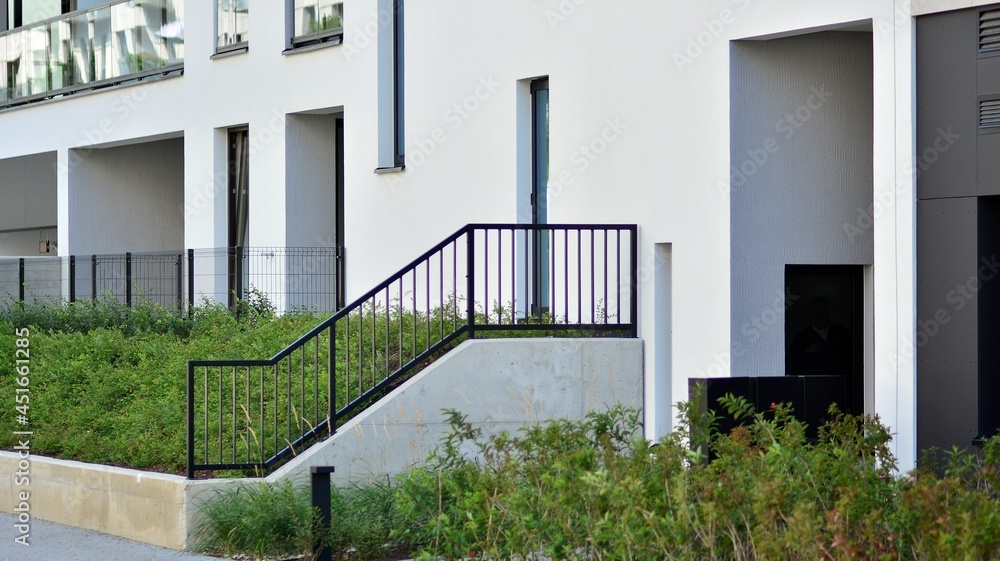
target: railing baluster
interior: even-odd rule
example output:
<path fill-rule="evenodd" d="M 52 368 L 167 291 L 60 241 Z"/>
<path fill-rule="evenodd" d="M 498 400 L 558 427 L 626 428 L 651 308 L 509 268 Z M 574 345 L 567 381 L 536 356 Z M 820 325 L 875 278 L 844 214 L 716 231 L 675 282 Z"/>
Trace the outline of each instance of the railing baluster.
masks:
<path fill-rule="evenodd" d="M 288 442 L 292 441 L 291 431 L 292 407 L 292 365 L 291 354 L 286 357 L 287 361 L 286 384 L 287 384 L 286 399 L 286 416 L 284 420 L 286 427 L 287 438 Z"/>
<path fill-rule="evenodd" d="M 205 374 L 204 379 L 204 420 L 205 442 L 205 462 L 210 464 L 209 443 L 210 439 L 209 426 L 209 422 L 208 418 L 209 414 L 209 367 L 204 367 Z"/>
<path fill-rule="evenodd" d="M 272 365 L 274 395 L 274 399 L 272 408 L 273 416 L 273 439 L 274 443 L 273 450 L 275 451 L 279 450 L 278 445 L 279 428 L 278 419 L 278 411 L 280 404 L 278 399 L 279 395 L 278 386 L 279 382 L 278 377 L 278 362 Z"/>
<path fill-rule="evenodd" d="M 618 293 L 615 297 L 615 317 L 619 319 L 616 323 L 621 324 L 622 320 L 622 231 L 619 229 L 615 231 L 615 285 L 618 289 Z"/>
<path fill-rule="evenodd" d="M 306 418 L 305 415 L 305 406 L 306 370 L 306 362 L 305 345 L 299 348 L 301 349 L 300 364 L 300 389 L 301 393 L 300 408 L 296 417 L 296 427 L 298 427 L 300 432 L 304 429 L 302 426 Z"/>
<path fill-rule="evenodd" d="M 390 356 L 391 358 L 390 347 L 390 328 L 391 324 L 390 307 L 390 299 L 389 286 L 386 286 L 385 293 L 385 315 L 386 319 L 385 332 L 385 355 L 384 360 L 385 364 L 382 369 L 388 376 L 388 371 L 391 367 Z"/>
<path fill-rule="evenodd" d="M 236 413 L 237 393 L 237 367 L 234 366 L 232 370 L 233 372 L 232 395 L 232 439 L 232 454 L 233 462 L 235 463 L 237 459 L 236 443 L 237 439 L 237 417 Z"/>
<path fill-rule="evenodd" d="M 257 443 L 259 447 L 260 453 L 258 461 L 262 463 L 265 459 L 264 454 L 264 426 L 265 420 L 264 397 L 264 390 L 265 386 L 264 379 L 264 366 L 260 366 L 259 386 L 260 402 L 260 432 L 258 436 Z"/>
<path fill-rule="evenodd" d="M 246 427 L 245 431 L 246 435 L 246 463 L 251 463 L 251 442 L 250 444 L 252 426 L 251 403 L 250 405 L 251 396 L 250 367 L 246 367 L 246 407 L 245 411 L 246 417 Z"/>
<path fill-rule="evenodd" d="M 218 454 L 219 462 L 222 463 L 223 445 L 223 396 L 223 379 L 222 368 L 220 365 L 219 370 L 219 381 L 218 388 L 219 392 L 218 394 L 219 398 L 218 415 L 218 437 L 219 445 Z"/>
<path fill-rule="evenodd" d="M 569 256 L 570 251 L 569 247 L 569 230 L 564 228 L 564 244 L 565 248 L 564 255 L 564 308 L 565 318 L 564 323 L 569 324 L 570 309 L 569 304 Z"/>
<path fill-rule="evenodd" d="M 319 371 L 320 373 L 319 353 L 320 337 L 317 337 L 315 341 L 314 350 L 314 407 L 313 424 L 315 428 L 320 422 L 319 399 Z"/>
<path fill-rule="evenodd" d="M 503 245 L 502 240 L 502 230 L 497 229 L 497 233 L 498 237 L 497 242 L 497 248 L 496 252 L 497 256 L 497 279 L 498 283 L 497 288 L 497 299 L 499 304 L 498 315 L 498 324 L 502 324 L 503 320 L 502 311 L 504 307 L 502 281 L 502 259 L 503 253 L 502 249 Z"/>
<path fill-rule="evenodd" d="M 438 303 L 439 311 L 439 339 L 445 337 L 444 328 L 444 256 L 443 251 L 438 253 L 439 265 L 439 276 L 438 280 L 439 284 L 439 299 Z"/>
<path fill-rule="evenodd" d="M 490 311 L 489 288 L 489 230 L 485 229 L 483 231 L 483 252 L 484 272 L 483 276 L 484 282 L 484 323 L 488 325 L 490 322 Z"/>

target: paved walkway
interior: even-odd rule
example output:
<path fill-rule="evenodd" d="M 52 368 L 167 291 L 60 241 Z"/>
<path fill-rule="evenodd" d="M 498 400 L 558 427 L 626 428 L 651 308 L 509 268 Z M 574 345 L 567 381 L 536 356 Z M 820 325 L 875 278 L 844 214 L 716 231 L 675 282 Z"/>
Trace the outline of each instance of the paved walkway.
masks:
<path fill-rule="evenodd" d="M 0 513 L 0 538 L 0 561 L 223 561 L 218 558 L 183 553 L 108 535 L 38 520 L 32 520 L 28 548 L 13 541 L 19 532 L 13 527 L 16 519 L 13 515 Z"/>

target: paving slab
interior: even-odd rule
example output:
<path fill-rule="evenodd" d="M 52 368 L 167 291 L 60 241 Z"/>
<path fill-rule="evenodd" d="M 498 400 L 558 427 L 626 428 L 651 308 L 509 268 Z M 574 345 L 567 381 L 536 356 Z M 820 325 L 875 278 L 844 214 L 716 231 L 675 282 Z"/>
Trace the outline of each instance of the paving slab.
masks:
<path fill-rule="evenodd" d="M 221 558 L 198 555 L 176 551 L 109 535 L 34 519 L 30 523 L 29 546 L 24 546 L 14 541 L 19 533 L 14 527 L 17 518 L 10 514 L 0 513 L 0 539 L 0 561 L 226 561 Z"/>

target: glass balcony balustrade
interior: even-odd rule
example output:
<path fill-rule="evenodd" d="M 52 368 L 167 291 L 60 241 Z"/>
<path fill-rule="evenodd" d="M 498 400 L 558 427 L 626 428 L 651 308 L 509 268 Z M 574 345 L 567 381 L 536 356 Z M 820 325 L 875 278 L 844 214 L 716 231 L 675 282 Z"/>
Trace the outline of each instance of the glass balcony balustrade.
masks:
<path fill-rule="evenodd" d="M 80 90 L 107 85 L 155 73 L 182 69 L 184 56 L 184 33 L 183 0 L 124 0 L 92 9 L 76 11 L 25 26 L 0 34 L 0 106 L 8 106 Z"/>

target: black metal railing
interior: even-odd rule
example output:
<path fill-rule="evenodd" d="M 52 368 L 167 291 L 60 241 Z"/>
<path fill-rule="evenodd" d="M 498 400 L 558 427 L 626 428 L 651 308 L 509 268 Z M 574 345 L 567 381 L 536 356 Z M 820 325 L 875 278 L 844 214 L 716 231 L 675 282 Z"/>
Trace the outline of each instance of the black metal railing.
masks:
<path fill-rule="evenodd" d="M 0 305 L 20 302 L 94 300 L 109 296 L 131 307 L 141 303 L 152 303 L 187 314 L 202 299 L 233 304 L 235 299 L 247 299 L 254 290 L 265 296 L 282 312 L 307 309 L 326 313 L 336 310 L 341 302 L 340 261 L 335 248 L 295 248 L 237 247 L 174 251 L 51 257 L 0 258 Z"/>
<path fill-rule="evenodd" d="M 188 362 L 187 475 L 192 478 L 200 471 L 237 470 L 263 475 L 341 425 L 463 339 L 486 335 L 500 336 L 517 331 L 562 332 L 570 336 L 637 335 L 637 230 L 635 225 L 472 225 L 460 229 L 268 360 L 193 360 Z"/>

